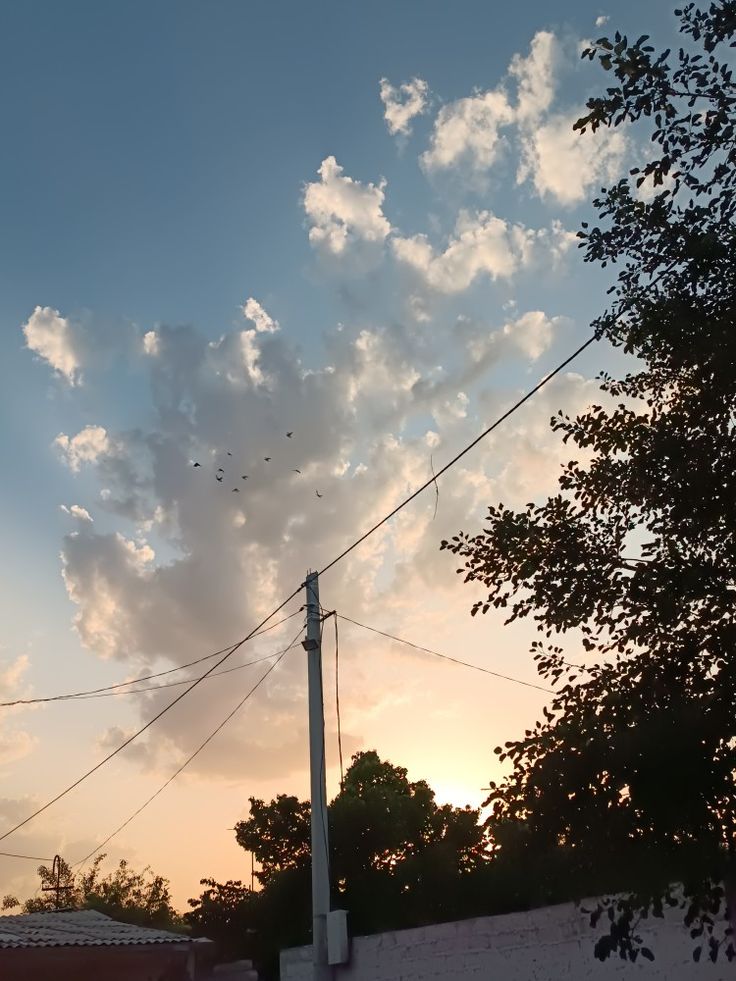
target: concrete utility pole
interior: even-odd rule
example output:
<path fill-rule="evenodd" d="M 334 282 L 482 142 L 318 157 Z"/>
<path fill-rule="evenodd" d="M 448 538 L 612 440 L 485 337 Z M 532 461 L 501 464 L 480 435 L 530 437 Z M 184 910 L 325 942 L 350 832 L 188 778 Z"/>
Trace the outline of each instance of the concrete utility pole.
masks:
<path fill-rule="evenodd" d="M 306 576 L 306 606 L 307 622 L 305 647 L 308 659 L 308 687 L 311 801 L 311 817 L 313 977 L 315 981 L 330 981 L 333 973 L 328 963 L 327 922 L 330 909 L 330 896 L 325 756 L 324 721 L 321 650 L 321 610 L 319 602 L 318 574 L 314 571 Z"/>

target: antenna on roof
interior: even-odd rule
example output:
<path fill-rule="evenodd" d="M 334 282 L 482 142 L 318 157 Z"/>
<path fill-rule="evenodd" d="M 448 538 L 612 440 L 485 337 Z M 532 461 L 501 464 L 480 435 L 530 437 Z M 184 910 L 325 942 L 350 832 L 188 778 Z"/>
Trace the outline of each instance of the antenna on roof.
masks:
<path fill-rule="evenodd" d="M 73 884 L 61 885 L 62 859 L 58 854 L 54 856 L 52 867 L 52 878 L 55 878 L 55 882 L 50 885 L 46 885 L 42 886 L 42 891 L 49 892 L 55 892 L 55 907 L 58 911 L 61 907 L 61 894 L 73 890 Z"/>

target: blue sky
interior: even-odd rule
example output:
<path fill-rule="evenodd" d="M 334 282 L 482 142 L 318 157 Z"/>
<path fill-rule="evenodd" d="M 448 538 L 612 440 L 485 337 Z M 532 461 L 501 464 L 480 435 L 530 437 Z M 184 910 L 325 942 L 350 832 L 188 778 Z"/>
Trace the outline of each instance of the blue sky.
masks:
<path fill-rule="evenodd" d="M 153 665 L 180 664 L 239 635 L 310 564 L 319 564 L 427 476 L 430 454 L 441 465 L 505 404 L 579 344 L 605 300 L 606 274 L 581 264 L 573 238 L 599 184 L 620 175 L 646 151 L 634 133 L 604 134 L 583 153 L 569 146 L 569 121 L 606 79 L 576 56 L 581 42 L 617 27 L 671 44 L 674 25 L 668 4 L 540 4 L 442 3 L 70 2 L 25 2 L 0 11 L 3 153 L 0 157 L 0 447 L 5 465 L 0 490 L 3 540 L 0 681 L 10 697 L 109 683 Z M 445 485 L 436 522 L 429 499 L 323 587 L 323 602 L 393 630 L 532 679 L 528 628 L 505 632 L 498 621 L 470 622 L 471 594 L 436 547 L 442 535 L 477 526 L 489 502 L 521 503 L 552 490 L 561 454 L 545 423 L 559 404 L 577 412 L 595 398 L 594 375 L 621 364 L 620 355 L 598 349 Z M 404 688 L 396 690 L 396 652 L 355 637 L 351 746 L 375 746 L 453 797 L 476 801 L 495 764 L 489 748 L 525 727 L 542 703 L 512 690 L 495 711 L 464 679 L 426 681 L 414 659 L 400 661 Z M 175 813 L 191 812 L 191 831 L 208 841 L 243 813 L 246 795 L 305 790 L 301 666 L 295 666 L 210 758 L 115 847 L 173 877 L 180 897 L 204 874 L 233 875 L 238 850 L 219 837 L 208 852 L 183 861 L 160 831 Z M 123 699 L 0 717 L 0 766 L 8 816 L 58 788 L 152 711 Z M 228 687 L 176 719 L 111 776 L 133 806 L 176 767 L 194 729 L 227 713 Z M 103 780 L 17 838 L 17 848 L 85 850 L 127 815 Z M 240 467 L 253 468 L 247 506 L 218 494 L 212 471 L 232 444 Z M 420 80 L 420 111 L 391 134 L 390 113 Z M 0 875 L 22 892 L 28 871 L 0 864 Z M 406 733 L 407 710 L 432 721 L 432 730 Z M 197 455 L 206 463 L 198 486 L 188 463 Z M 75 435 L 93 433 L 80 457 Z M 263 467 L 267 451 L 279 469 Z"/>

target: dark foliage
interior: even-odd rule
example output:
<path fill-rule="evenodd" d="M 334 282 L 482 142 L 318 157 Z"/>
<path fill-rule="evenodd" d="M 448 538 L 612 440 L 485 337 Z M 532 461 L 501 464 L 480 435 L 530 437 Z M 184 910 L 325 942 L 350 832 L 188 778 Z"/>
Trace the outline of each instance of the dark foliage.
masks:
<path fill-rule="evenodd" d="M 169 881 L 146 868 L 141 872 L 134 871 L 125 860 L 121 860 L 113 872 L 102 876 L 101 866 L 106 856 L 100 853 L 94 860 L 88 870 L 74 873 L 66 861 L 60 860 L 58 883 L 62 888 L 59 894 L 61 904 L 67 908 L 97 910 L 119 921 L 166 930 L 185 930 L 185 925 L 172 906 Z M 26 913 L 57 909 L 57 874 L 51 866 L 42 865 L 38 867 L 39 881 L 38 895 L 21 905 L 14 897 L 5 897 L 2 909 L 13 910 L 18 907 Z"/>
<path fill-rule="evenodd" d="M 736 92 L 727 49 L 736 35 L 736 2 L 720 2 L 700 11 L 691 4 L 677 12 L 687 48 L 657 53 L 647 39 L 602 38 L 583 54 L 614 77 L 604 96 L 590 100 L 577 129 L 631 125 L 651 130 L 652 160 L 595 200 L 600 224 L 580 232 L 586 260 L 618 268 L 610 309 L 593 324 L 597 335 L 639 359 L 623 379 L 600 377 L 606 402 L 573 419 L 557 414 L 552 428 L 586 458 L 563 467 L 557 495 L 519 511 L 491 506 L 484 529 L 477 535 L 460 534 L 443 545 L 464 559 L 461 575 L 484 586 L 487 594 L 472 612 L 507 609 L 510 620 L 532 616 L 545 639 L 533 645 L 540 672 L 557 683 L 558 692 L 544 718 L 521 739 L 495 751 L 512 763 L 511 775 L 493 790 L 490 829 L 498 854 L 527 868 L 560 862 L 580 891 L 627 888 L 628 894 L 594 910 L 591 918 L 608 926 L 596 949 L 597 956 L 648 957 L 637 936 L 640 917 L 661 914 L 664 904 L 680 904 L 699 951 L 715 960 L 720 950 L 733 957 L 728 907 L 734 908 L 736 705 L 736 379 L 734 185 L 736 178 Z M 566 664 L 551 637 L 569 632 L 581 641 L 584 672 Z M 647 201 L 636 190 L 651 181 L 656 193 Z"/>
<path fill-rule="evenodd" d="M 473 915 L 486 900 L 488 855 L 484 832 L 475 810 L 436 804 L 433 790 L 423 781 L 410 782 L 405 769 L 381 760 L 374 751 L 357 753 L 346 773 L 342 790 L 329 806 L 329 824 L 333 908 L 348 908 L 352 933 L 364 934 Z M 202 882 L 207 887 L 186 916 L 195 934 L 219 940 L 229 954 L 252 956 L 266 975 L 276 976 L 279 949 L 309 942 L 311 929 L 310 805 L 282 794 L 268 804 L 252 798 L 250 817 L 236 825 L 236 841 L 255 855 L 260 870 L 256 873 L 261 889 L 253 893 L 237 881 L 221 885 L 207 879 Z"/>

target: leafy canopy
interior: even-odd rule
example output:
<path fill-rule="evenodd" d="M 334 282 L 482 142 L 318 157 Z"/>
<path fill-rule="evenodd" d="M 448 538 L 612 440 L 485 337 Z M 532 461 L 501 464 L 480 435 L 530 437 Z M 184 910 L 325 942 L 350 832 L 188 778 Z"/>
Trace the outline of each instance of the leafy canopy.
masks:
<path fill-rule="evenodd" d="M 462 917 L 477 912 L 486 892 L 483 876 L 488 866 L 487 843 L 477 810 L 436 804 L 434 793 L 425 781 L 410 781 L 406 769 L 383 760 L 373 750 L 354 755 L 341 790 L 329 806 L 329 828 L 333 906 L 350 910 L 351 931 L 362 934 Z M 195 931 L 220 940 L 232 953 L 253 956 L 264 972 L 275 971 L 279 948 L 309 942 L 311 918 L 310 881 L 310 804 L 292 796 L 280 795 L 268 803 L 251 797 L 249 818 L 236 824 L 236 841 L 256 857 L 260 890 L 253 893 L 240 882 L 219 883 L 203 879 L 204 892 L 189 904 L 193 910 L 186 916 Z"/>
<path fill-rule="evenodd" d="M 736 91 L 728 51 L 736 36 L 736 2 L 719 2 L 701 10 L 690 4 L 678 13 L 685 43 L 678 53 L 656 52 L 646 36 L 601 38 L 583 54 L 613 76 L 605 95 L 590 100 L 578 130 L 627 125 L 650 134 L 651 160 L 595 199 L 599 223 L 579 233 L 586 260 L 618 269 L 609 309 L 593 324 L 597 336 L 637 358 L 623 379 L 601 375 L 602 402 L 573 419 L 559 412 L 550 425 L 577 454 L 562 470 L 557 494 L 520 510 L 491 506 L 481 533 L 461 533 L 442 545 L 462 558 L 465 580 L 481 583 L 487 595 L 472 610 L 505 609 L 511 619 L 532 617 L 544 637 L 533 646 L 541 673 L 558 682 L 558 693 L 533 731 L 497 750 L 513 771 L 492 794 L 491 832 L 498 848 L 528 861 L 557 852 L 582 888 L 635 886 L 635 892 L 613 905 L 610 933 L 599 942 L 596 953 L 637 957 L 636 916 L 680 901 L 695 937 L 706 935 L 708 955 L 733 954 L 730 925 L 716 927 L 716 914 L 725 912 L 723 879 L 734 911 L 736 724 L 736 506 L 736 375 L 735 286 Z M 580 638 L 585 671 L 567 665 L 554 636 Z M 684 883 L 684 897 L 668 888 L 672 881 Z"/>
<path fill-rule="evenodd" d="M 172 906 L 170 889 L 168 880 L 154 873 L 147 867 L 140 872 L 133 870 L 126 860 L 121 860 L 116 868 L 105 876 L 100 870 L 106 856 L 100 853 L 94 860 L 88 870 L 76 874 L 62 858 L 59 871 L 60 903 L 64 908 L 81 909 L 94 909 L 120 921 L 165 929 L 182 929 L 182 921 Z M 57 905 L 56 891 L 57 875 L 51 866 L 42 865 L 38 867 L 39 883 L 38 895 L 21 905 L 15 897 L 5 896 L 2 903 L 3 909 L 10 910 L 20 907 L 26 913 L 55 909 Z"/>

